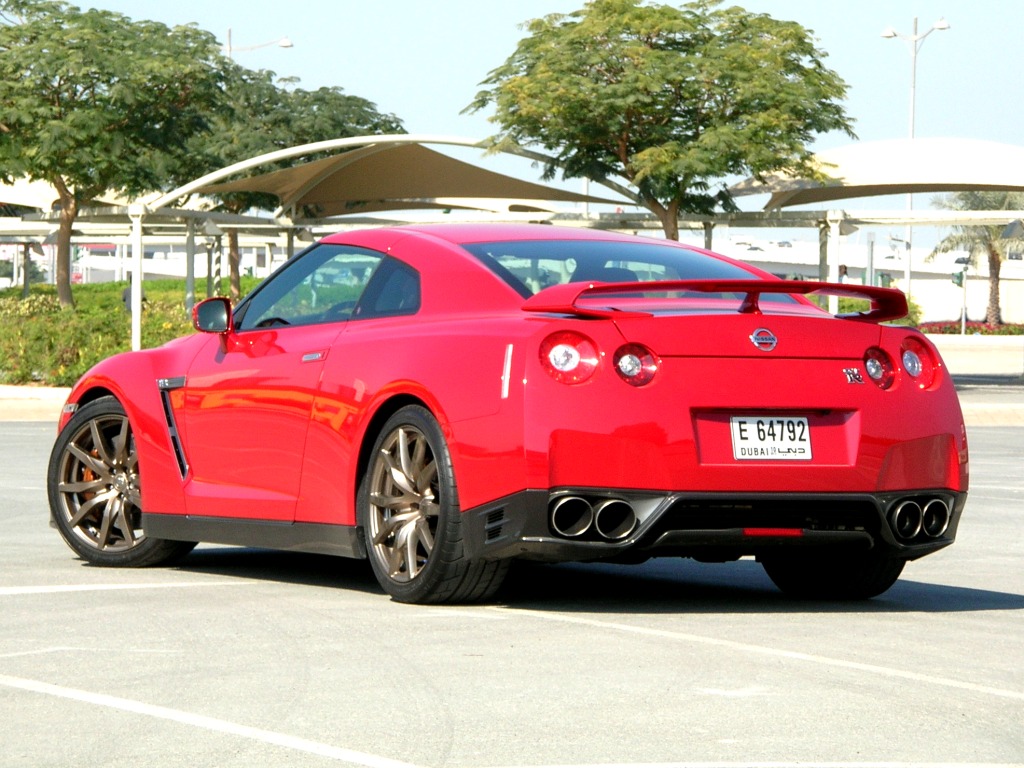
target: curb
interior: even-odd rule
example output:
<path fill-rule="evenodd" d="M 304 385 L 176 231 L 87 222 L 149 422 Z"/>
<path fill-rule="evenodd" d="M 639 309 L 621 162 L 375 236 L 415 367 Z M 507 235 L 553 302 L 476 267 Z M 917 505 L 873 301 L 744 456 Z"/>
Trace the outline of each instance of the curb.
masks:
<path fill-rule="evenodd" d="M 62 407 L 70 392 L 70 388 L 50 387 L 0 385 L 0 421 L 47 421 L 56 425 L 59 419 Z"/>

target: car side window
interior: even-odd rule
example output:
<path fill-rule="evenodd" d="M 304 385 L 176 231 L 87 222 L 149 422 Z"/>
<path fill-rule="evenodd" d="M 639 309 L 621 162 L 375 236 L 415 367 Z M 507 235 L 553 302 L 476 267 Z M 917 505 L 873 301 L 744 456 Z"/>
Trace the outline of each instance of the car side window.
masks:
<path fill-rule="evenodd" d="M 344 321 L 352 317 L 360 298 L 370 284 L 384 259 L 383 254 L 361 248 L 324 244 L 304 253 L 266 283 L 240 308 L 241 312 L 236 317 L 236 325 L 241 330 L 278 326 L 306 325 Z"/>
<path fill-rule="evenodd" d="M 361 319 L 415 314 L 419 310 L 421 297 L 420 286 L 420 276 L 414 269 L 403 263 L 391 258 L 385 258 L 373 275 L 353 312 L 353 319 Z"/>

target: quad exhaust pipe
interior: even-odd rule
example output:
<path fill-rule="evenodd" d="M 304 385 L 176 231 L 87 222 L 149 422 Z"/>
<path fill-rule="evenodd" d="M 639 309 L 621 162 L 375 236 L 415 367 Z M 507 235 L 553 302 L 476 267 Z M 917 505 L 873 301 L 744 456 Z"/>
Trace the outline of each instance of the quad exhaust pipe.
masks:
<path fill-rule="evenodd" d="M 625 499 L 602 497 L 587 498 L 583 496 L 567 495 L 552 499 L 549 508 L 550 527 L 557 535 L 567 539 L 581 539 L 589 541 L 619 542 L 628 538 L 636 529 L 639 521 L 633 505 Z M 900 500 L 892 506 L 888 514 L 888 524 L 896 540 L 905 544 L 918 543 L 938 539 L 946 533 L 951 519 L 951 509 L 948 501 L 938 496 L 927 498 L 914 497 Z"/>
<path fill-rule="evenodd" d="M 941 537 L 947 530 L 951 515 L 948 503 L 939 497 L 921 501 L 913 499 L 902 500 L 894 506 L 889 517 L 890 527 L 897 540 L 906 543 L 919 539 L 935 539 Z"/>
<path fill-rule="evenodd" d="M 560 536 L 573 539 L 584 537 L 611 542 L 620 541 L 629 537 L 636 528 L 638 521 L 634 508 L 629 502 L 622 499 L 608 498 L 596 499 L 592 501 L 580 496 L 561 496 L 551 502 L 549 515 L 552 529 Z"/>

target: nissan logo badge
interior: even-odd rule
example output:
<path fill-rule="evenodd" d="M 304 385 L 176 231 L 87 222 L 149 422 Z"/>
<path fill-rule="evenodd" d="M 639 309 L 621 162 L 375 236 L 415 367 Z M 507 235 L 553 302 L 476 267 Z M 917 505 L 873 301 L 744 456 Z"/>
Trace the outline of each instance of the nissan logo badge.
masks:
<path fill-rule="evenodd" d="M 774 350 L 777 345 L 778 340 L 772 332 L 765 328 L 758 328 L 750 335 L 749 339 L 757 349 L 767 352 Z"/>

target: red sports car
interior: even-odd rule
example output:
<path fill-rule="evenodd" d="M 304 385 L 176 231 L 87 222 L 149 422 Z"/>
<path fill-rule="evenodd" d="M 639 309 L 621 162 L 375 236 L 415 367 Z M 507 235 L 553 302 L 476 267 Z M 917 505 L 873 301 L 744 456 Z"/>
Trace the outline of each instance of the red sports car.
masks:
<path fill-rule="evenodd" d="M 664 555 L 722 562 L 753 555 L 780 589 L 797 596 L 840 599 L 874 597 L 894 584 L 906 562 L 952 544 L 968 490 L 968 448 L 963 418 L 949 373 L 930 341 L 912 329 L 883 323 L 906 314 L 904 294 L 883 288 L 779 280 L 738 261 L 672 242 L 551 226 L 422 225 L 349 232 L 329 237 L 296 256 L 234 308 L 220 297 L 196 305 L 194 334 L 159 348 L 117 355 L 96 366 L 74 387 L 63 413 L 47 476 L 52 518 L 68 545 L 92 564 L 150 566 L 180 558 L 201 541 L 367 558 L 383 589 L 396 600 L 421 603 L 488 599 L 496 592 L 512 560 L 637 562 Z M 859 299 L 846 315 L 832 316 L 808 296 Z"/>

